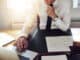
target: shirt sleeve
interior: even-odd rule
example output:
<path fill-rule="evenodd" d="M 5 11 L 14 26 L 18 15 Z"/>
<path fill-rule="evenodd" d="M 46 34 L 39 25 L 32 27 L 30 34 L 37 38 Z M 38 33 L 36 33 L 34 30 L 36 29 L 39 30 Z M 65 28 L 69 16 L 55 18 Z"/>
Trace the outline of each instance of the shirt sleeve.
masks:
<path fill-rule="evenodd" d="M 25 37 L 29 36 L 29 35 L 37 26 L 37 19 L 38 9 L 38 5 L 35 4 L 37 2 L 33 3 L 32 6 L 31 4 L 29 8 L 28 6 L 28 9 L 26 11 L 27 15 L 26 13 L 26 19 L 20 33 L 18 34 L 17 38 L 21 36 L 25 36 Z M 34 9 L 34 7 L 35 7 L 35 8 Z"/>
<path fill-rule="evenodd" d="M 69 30 L 71 20 L 70 9 L 70 4 L 67 3 L 71 3 L 70 2 L 66 0 L 68 2 L 63 2 L 61 5 L 60 14 L 61 12 L 62 16 L 63 17 L 55 18 L 55 22 L 54 22 L 57 28 L 61 29 L 63 31 L 67 31 L 68 28 Z M 62 19 L 61 20 L 61 18 L 62 18 Z"/>

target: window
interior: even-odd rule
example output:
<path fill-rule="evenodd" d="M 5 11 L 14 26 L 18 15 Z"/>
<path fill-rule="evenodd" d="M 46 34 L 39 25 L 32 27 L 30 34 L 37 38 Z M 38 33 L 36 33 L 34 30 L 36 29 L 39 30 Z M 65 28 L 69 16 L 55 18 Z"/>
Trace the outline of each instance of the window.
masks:
<path fill-rule="evenodd" d="M 73 8 L 80 8 L 80 0 L 73 0 Z"/>

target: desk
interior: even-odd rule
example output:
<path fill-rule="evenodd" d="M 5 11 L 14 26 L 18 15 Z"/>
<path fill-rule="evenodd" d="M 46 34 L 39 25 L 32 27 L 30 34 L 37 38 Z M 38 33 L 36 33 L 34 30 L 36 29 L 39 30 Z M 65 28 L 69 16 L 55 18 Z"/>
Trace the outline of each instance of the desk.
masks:
<path fill-rule="evenodd" d="M 75 42 L 77 43 L 73 45 L 79 46 L 80 46 L 80 45 L 79 41 L 80 43 L 79 39 L 80 34 L 79 33 L 76 35 L 77 32 L 80 32 L 80 29 L 78 28 L 73 28 L 71 29 L 72 33 L 73 38 L 74 36 L 73 40 L 74 44 Z M 5 30 L 0 32 L 4 32 L 10 34 L 12 36 L 16 37 L 15 33 L 19 32 L 19 30 Z M 10 43 L 4 46 L 5 47 L 11 45 L 15 44 L 13 43 L 15 42 L 10 42 Z M 78 39 L 78 40 L 74 37 L 79 36 L 77 37 Z M 52 54 L 51 52 L 50 54 Z M 76 31 L 76 29 L 77 29 L 77 30 Z M 77 41 L 76 42 L 76 40 L 77 40 Z M 76 44 L 77 44 L 78 45 L 76 45 Z M 78 34 L 79 34 L 79 35 L 78 35 Z"/>

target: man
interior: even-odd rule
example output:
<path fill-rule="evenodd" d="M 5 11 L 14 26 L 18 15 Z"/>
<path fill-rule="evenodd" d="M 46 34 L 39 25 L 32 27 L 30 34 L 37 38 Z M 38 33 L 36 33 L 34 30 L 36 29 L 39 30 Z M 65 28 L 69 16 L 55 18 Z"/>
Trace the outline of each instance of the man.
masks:
<path fill-rule="evenodd" d="M 37 1 L 37 6 L 35 2 L 34 3 L 33 8 L 30 8 L 33 10 L 28 10 L 28 14 L 30 14 L 26 17 L 26 21 L 20 35 L 19 35 L 17 39 L 16 44 L 18 51 L 23 51 L 27 49 L 30 49 L 36 51 L 40 53 L 47 52 L 47 50 L 45 40 L 45 35 L 51 31 L 50 28 L 50 24 L 52 25 L 53 33 L 51 34 L 56 35 L 54 34 L 58 35 L 62 35 L 60 34 L 67 35 L 67 32 L 69 28 L 70 24 L 70 5 L 66 3 L 70 3 L 69 0 L 39 0 L 41 1 Z M 47 17 L 49 17 L 48 20 L 50 21 L 47 22 L 47 18 Z M 52 23 L 50 22 L 51 20 L 52 22 Z M 47 24 L 46 25 L 46 21 L 47 23 Z M 37 18 L 38 16 L 38 20 Z"/>

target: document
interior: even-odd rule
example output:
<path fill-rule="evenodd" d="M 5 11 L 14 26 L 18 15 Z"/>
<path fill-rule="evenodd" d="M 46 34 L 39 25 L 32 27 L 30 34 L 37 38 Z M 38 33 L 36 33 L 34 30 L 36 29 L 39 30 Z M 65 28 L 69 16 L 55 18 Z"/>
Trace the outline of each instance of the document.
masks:
<path fill-rule="evenodd" d="M 43 56 L 42 55 L 41 60 L 67 60 L 67 59 L 66 55 L 54 55 L 52 56 Z"/>
<path fill-rule="evenodd" d="M 53 52 L 57 51 L 55 52 L 60 51 L 70 51 L 70 48 L 69 47 L 73 45 L 73 40 L 72 36 L 54 36 L 56 37 L 53 36 L 49 37 L 51 36 L 47 36 L 46 39 L 47 47 L 49 52 Z"/>

